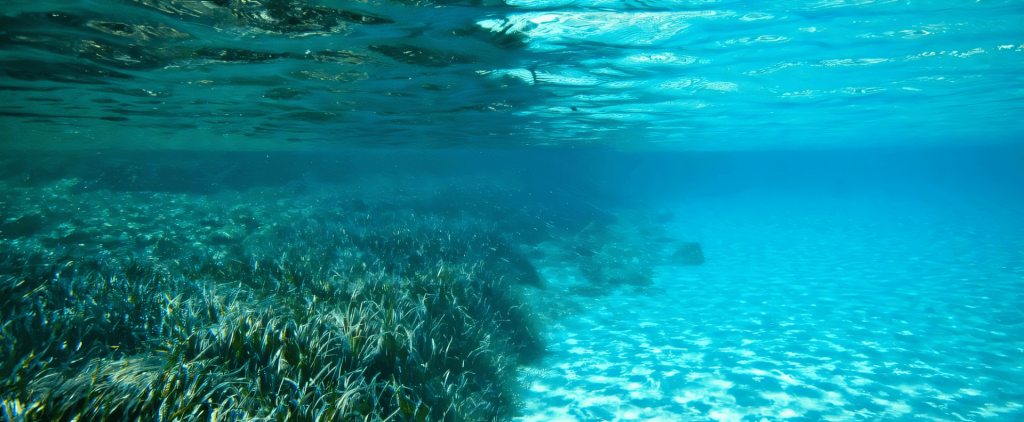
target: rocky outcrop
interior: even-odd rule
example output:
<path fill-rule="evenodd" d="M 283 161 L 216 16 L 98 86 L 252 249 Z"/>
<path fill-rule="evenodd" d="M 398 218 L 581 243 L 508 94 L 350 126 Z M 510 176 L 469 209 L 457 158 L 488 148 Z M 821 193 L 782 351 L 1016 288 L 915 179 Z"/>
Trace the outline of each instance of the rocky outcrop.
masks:
<path fill-rule="evenodd" d="M 671 263 L 675 265 L 691 266 L 705 264 L 705 258 L 700 244 L 696 242 L 687 242 L 682 244 L 678 250 L 672 255 Z"/>

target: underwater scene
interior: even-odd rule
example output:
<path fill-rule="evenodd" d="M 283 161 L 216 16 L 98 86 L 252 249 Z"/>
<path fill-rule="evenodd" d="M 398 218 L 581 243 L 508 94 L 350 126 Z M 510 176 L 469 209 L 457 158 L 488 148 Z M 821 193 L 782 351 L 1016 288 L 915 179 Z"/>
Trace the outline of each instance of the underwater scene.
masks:
<path fill-rule="evenodd" d="M 790 0 L 11 0 L 0 3 L 0 409 L 3 421 L 172 421 L 517 422 L 1024 421 L 1024 4 L 1018 1 Z"/>

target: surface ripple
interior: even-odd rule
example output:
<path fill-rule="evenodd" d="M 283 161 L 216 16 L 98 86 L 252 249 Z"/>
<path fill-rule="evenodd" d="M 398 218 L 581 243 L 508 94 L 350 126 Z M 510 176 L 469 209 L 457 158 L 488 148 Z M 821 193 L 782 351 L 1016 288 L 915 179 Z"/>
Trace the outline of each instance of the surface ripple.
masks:
<path fill-rule="evenodd" d="M 371 2 L 303 1 L 258 2 L 173 0 L 128 2 L 89 0 L 68 7 L 64 2 L 5 2 L 0 19 L 0 90 L 5 94 L 0 119 L 8 129 L 5 145 L 29 150 L 59 139 L 62 148 L 305 149 L 360 145 L 471 146 L 595 145 L 666 150 L 729 150 L 852 147 L 887 145 L 921 146 L 1012 143 L 1021 133 L 1022 57 L 1022 11 L 1013 1 L 973 2 L 832 1 L 796 2 L 554 0 Z"/>

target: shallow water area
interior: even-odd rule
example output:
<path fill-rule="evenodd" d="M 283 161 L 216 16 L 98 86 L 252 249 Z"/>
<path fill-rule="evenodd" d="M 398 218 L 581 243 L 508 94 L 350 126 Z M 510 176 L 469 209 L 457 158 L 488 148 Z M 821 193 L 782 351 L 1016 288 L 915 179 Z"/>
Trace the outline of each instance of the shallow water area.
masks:
<path fill-rule="evenodd" d="M 1024 421 L 1024 128 L 1024 10 L 1017 0 L 849 0 L 791 1 L 679 0 L 14 0 L 0 4 L 0 410 L 8 421 L 148 420 L 193 422 L 762 421 Z"/>
<path fill-rule="evenodd" d="M 546 368 L 536 370 L 525 421 L 644 420 L 673 421 L 814 420 L 1012 420 L 1021 416 L 1024 391 L 1020 387 L 1024 314 L 1020 304 L 1024 262 L 1019 237 L 1024 221 L 1013 212 L 1014 206 L 992 207 L 990 203 L 956 203 L 859 192 L 841 197 L 805 193 L 743 194 L 673 204 L 678 216 L 671 229 L 677 236 L 702 239 L 709 262 L 700 267 L 662 267 L 653 285 L 657 294 L 617 295 L 592 299 L 591 311 L 556 331 Z"/>

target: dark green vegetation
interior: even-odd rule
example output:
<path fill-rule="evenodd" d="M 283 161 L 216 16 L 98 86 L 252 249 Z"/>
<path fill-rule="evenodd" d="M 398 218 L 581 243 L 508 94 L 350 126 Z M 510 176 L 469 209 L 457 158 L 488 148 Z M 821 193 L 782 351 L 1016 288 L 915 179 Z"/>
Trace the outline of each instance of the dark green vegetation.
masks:
<path fill-rule="evenodd" d="M 654 267 L 662 265 L 675 240 L 665 236 L 665 226 L 641 213 L 609 213 L 544 183 L 548 175 L 480 178 L 442 171 L 392 153 L 383 162 L 395 169 L 385 176 L 358 166 L 382 167 L 365 153 L 353 161 L 260 155 L 179 160 L 103 154 L 103 159 L 12 156 L 0 161 L 0 305 L 2 321 L 0 387 L 3 413 L 13 420 L 301 420 L 482 421 L 509 420 L 519 409 L 520 366 L 539 362 L 545 350 L 545 327 L 587 308 L 586 296 L 629 293 L 665 294 L 653 285 Z M 534 264 L 561 276 L 549 287 Z"/>
<path fill-rule="evenodd" d="M 247 247 L 248 261 L 195 255 L 179 259 L 79 260 L 69 257 L 7 255 L 2 271 L 4 373 L 2 389 L 5 411 L 33 420 L 236 420 L 240 419 L 303 420 L 428 420 L 465 421 L 506 419 L 516 411 L 518 390 L 517 364 L 537 359 L 545 347 L 540 331 L 513 285 L 502 279 L 502 269 L 488 264 L 470 249 L 487 249 L 491 243 L 476 230 L 427 237 L 423 227 L 401 227 L 399 223 L 376 230 L 315 223 L 281 232 L 276 242 Z M 406 235 L 382 239 L 382 231 L 406 231 Z"/>
<path fill-rule="evenodd" d="M 523 299 L 523 290 L 542 286 L 541 279 L 514 242 L 487 223 L 463 213 L 449 216 L 428 209 L 387 211 L 358 200 L 338 200 L 310 212 L 308 205 L 331 197 L 294 195 L 292 187 L 259 193 L 271 205 L 247 204 L 241 195 L 231 202 L 187 194 L 86 192 L 71 179 L 41 188 L 6 188 L 5 218 L 0 269 L 3 362 L 0 385 L 4 414 L 13 420 L 307 420 L 476 421 L 507 420 L 518 411 L 520 386 L 517 366 L 538 361 L 545 349 L 542 328 Z"/>

